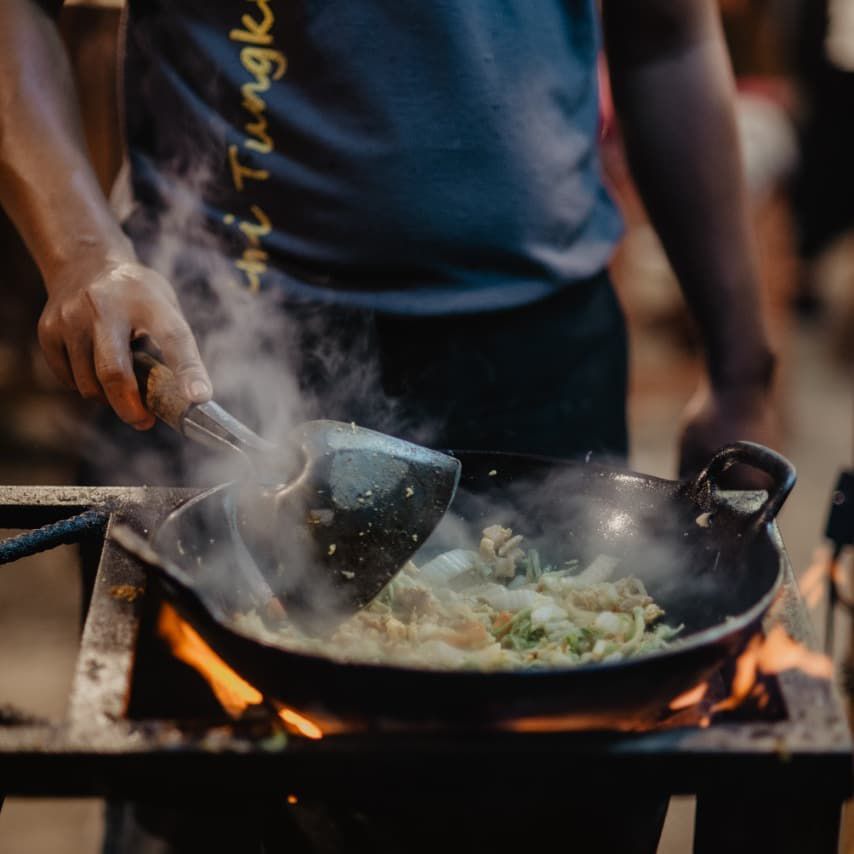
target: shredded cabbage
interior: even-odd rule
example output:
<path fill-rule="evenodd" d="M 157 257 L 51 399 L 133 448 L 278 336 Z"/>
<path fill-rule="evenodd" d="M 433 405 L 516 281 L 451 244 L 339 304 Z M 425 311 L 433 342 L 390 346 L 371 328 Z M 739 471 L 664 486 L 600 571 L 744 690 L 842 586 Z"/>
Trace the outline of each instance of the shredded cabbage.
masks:
<path fill-rule="evenodd" d="M 577 560 L 555 567 L 543 565 L 536 549 L 523 550 L 522 537 L 496 524 L 485 529 L 478 550 L 456 549 L 437 556 L 419 568 L 410 562 L 372 603 L 340 626 L 329 639 L 305 635 L 293 623 L 271 632 L 255 612 L 238 616 L 239 625 L 291 649 L 324 654 L 339 660 L 395 664 L 438 669 L 498 669 L 569 666 L 615 660 L 663 649 L 682 629 L 659 621 L 664 613 L 647 592 L 641 580 L 630 575 L 613 580 L 620 560 L 602 554 L 579 572 Z"/>

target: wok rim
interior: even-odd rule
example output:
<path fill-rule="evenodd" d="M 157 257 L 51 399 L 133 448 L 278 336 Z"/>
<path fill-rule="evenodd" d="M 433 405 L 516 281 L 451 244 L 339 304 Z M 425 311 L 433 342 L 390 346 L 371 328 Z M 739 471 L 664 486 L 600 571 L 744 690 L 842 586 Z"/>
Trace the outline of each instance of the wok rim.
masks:
<path fill-rule="evenodd" d="M 310 666 L 343 668 L 346 673 L 373 673 L 381 677 L 397 674 L 407 677 L 425 676 L 453 681 L 488 676 L 499 676 L 504 680 L 558 680 L 573 674 L 591 676 L 636 669 L 640 666 L 679 657 L 731 641 L 761 620 L 778 595 L 783 579 L 783 547 L 770 536 L 771 522 L 755 532 L 757 537 L 768 537 L 777 563 L 773 581 L 767 591 L 750 607 L 736 615 L 726 617 L 724 621 L 676 639 L 668 647 L 617 661 L 591 662 L 569 666 L 474 669 L 409 666 L 348 659 L 285 647 L 247 632 L 235 624 L 231 616 L 218 617 L 195 585 L 189 586 L 166 568 L 169 582 L 178 587 L 180 593 L 191 597 L 217 631 L 231 634 L 241 641 L 264 647 L 267 653 L 282 655 Z M 581 466 L 588 470 L 600 471 L 613 477 L 624 475 L 649 483 L 678 488 L 686 483 L 625 469 L 612 468 L 593 462 L 580 462 L 530 454 L 454 449 L 450 454 L 490 456 L 565 466 Z M 168 520 L 216 494 L 238 486 L 241 481 L 229 481 L 198 493 L 176 507 L 160 522 L 150 535 L 150 543 L 158 551 L 158 538 L 166 527 Z M 713 498 L 715 505 L 728 505 L 729 501 Z"/>

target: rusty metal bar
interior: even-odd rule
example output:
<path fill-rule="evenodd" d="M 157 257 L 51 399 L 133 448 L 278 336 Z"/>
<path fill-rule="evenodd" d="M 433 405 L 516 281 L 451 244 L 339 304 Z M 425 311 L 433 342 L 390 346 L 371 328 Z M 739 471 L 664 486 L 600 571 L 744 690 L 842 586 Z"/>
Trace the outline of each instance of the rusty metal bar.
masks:
<path fill-rule="evenodd" d="M 87 487 L 65 486 L 0 486 L 0 528 L 15 529 L 32 529 L 63 520 L 91 509 L 109 511 L 136 507 L 140 508 L 149 507 L 163 513 L 199 491 L 195 489 L 157 487 Z"/>
<path fill-rule="evenodd" d="M 97 742 L 115 743 L 114 738 L 121 740 L 127 735 L 126 713 L 134 670 L 134 660 L 140 623 L 143 597 L 146 587 L 146 576 L 143 570 L 110 540 L 109 533 L 115 517 L 109 519 L 94 588 L 84 628 L 71 691 L 67 719 L 69 744 L 84 742 L 90 747 Z"/>

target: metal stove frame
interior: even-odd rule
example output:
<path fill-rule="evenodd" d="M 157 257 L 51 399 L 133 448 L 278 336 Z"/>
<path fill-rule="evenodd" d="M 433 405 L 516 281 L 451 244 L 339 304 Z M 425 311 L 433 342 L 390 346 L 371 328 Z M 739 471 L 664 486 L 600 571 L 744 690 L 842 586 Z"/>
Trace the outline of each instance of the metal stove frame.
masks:
<path fill-rule="evenodd" d="M 0 805 L 3 795 L 138 798 L 179 804 L 191 790 L 197 797 L 269 798 L 272 792 L 355 802 L 367 797 L 385 802 L 440 793 L 447 797 L 456 785 L 467 798 L 472 796 L 467 774 L 451 780 L 446 769 L 476 763 L 483 781 L 538 771 L 537 799 L 551 791 L 564 800 L 577 785 L 586 793 L 614 791 L 614 780 L 641 780 L 645 791 L 698 795 L 694 852 L 704 854 L 713 850 L 836 853 L 842 805 L 851 793 L 852 743 L 843 707 L 834 686 L 793 670 L 776 678 L 787 714 L 780 720 L 714 722 L 707 728 L 686 727 L 643 733 L 446 731 L 372 731 L 328 736 L 316 742 L 294 737 L 274 742 L 222 725 L 190 729 L 174 720 L 131 720 L 127 715 L 147 580 L 140 566 L 110 540 L 110 526 L 119 518 L 149 527 L 196 490 L 143 487 L 0 487 L 0 527 L 31 529 L 52 523 L 59 539 L 74 540 L 86 532 L 103 531 L 103 548 L 83 633 L 66 718 L 58 725 L 0 716 Z M 768 622 L 782 623 L 791 636 L 815 649 L 809 618 L 787 561 L 782 595 Z M 139 590 L 139 597 L 116 595 L 117 590 Z M 35 550 L 30 542 L 17 541 L 23 553 Z M 524 801 L 526 793 L 514 793 L 514 802 Z"/>

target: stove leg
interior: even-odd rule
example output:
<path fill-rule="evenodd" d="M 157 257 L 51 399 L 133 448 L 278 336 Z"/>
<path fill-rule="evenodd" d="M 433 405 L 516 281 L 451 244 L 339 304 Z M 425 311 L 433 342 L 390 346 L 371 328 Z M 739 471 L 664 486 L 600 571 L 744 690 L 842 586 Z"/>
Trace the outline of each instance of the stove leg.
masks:
<path fill-rule="evenodd" d="M 831 798 L 817 799 L 766 796 L 762 798 L 745 797 L 737 801 L 730 798 L 698 795 L 693 854 L 762 854 L 766 852 L 770 854 L 837 854 L 838 849 L 842 803 Z"/>

